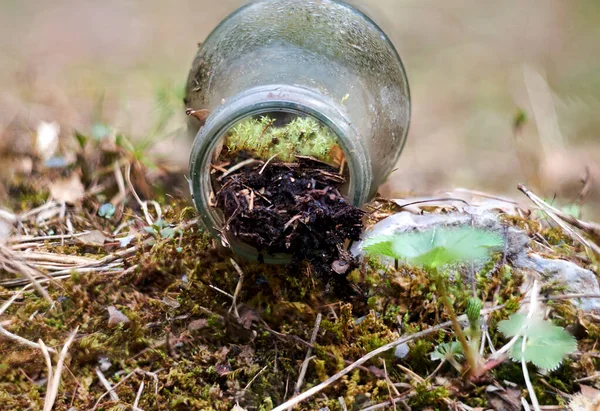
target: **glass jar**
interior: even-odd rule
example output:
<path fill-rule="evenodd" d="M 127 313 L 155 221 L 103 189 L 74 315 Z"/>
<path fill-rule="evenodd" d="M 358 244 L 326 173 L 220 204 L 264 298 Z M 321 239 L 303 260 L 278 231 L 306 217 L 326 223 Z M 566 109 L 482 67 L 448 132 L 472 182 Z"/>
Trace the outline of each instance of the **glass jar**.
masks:
<path fill-rule="evenodd" d="M 347 200 L 356 206 L 362 205 L 374 196 L 378 187 L 392 170 L 405 143 L 410 118 L 410 99 L 407 78 L 398 53 L 388 38 L 374 22 L 355 8 L 339 0 L 258 0 L 243 6 L 220 23 L 199 48 L 188 77 L 185 101 L 187 107 L 206 115 L 189 117 L 188 130 L 195 137 L 190 160 L 190 182 L 193 200 L 206 226 L 215 234 L 223 234 L 224 220 L 211 205 L 210 170 L 214 152 L 230 128 L 244 118 L 264 114 L 286 113 L 313 117 L 329 127 L 337 136 L 347 162 L 349 183 L 346 194 Z M 256 250 L 227 238 L 234 251 L 251 258 L 257 256 Z M 265 256 L 265 262 L 281 261 L 282 256 Z"/>

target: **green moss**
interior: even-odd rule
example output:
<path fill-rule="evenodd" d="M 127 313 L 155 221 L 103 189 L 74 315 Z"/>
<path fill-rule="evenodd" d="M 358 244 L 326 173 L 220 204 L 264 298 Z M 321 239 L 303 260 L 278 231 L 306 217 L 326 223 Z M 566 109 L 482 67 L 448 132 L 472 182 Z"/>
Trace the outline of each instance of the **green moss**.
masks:
<path fill-rule="evenodd" d="M 230 152 L 247 151 L 265 160 L 275 155 L 282 161 L 293 161 L 295 155 L 312 156 L 327 162 L 333 162 L 333 151 L 336 146 L 337 138 L 330 129 L 311 117 L 297 117 L 285 126 L 279 127 L 274 125 L 274 120 L 267 116 L 263 116 L 259 118 L 248 118 L 242 121 L 232 128 L 226 138 L 225 144 Z"/>
<path fill-rule="evenodd" d="M 439 409 L 446 409 L 445 399 L 449 398 L 450 393 L 446 387 L 432 387 L 427 384 L 417 384 L 415 387 L 415 391 L 416 395 L 408 402 L 409 407 L 420 409 L 426 407 L 441 407 Z"/>

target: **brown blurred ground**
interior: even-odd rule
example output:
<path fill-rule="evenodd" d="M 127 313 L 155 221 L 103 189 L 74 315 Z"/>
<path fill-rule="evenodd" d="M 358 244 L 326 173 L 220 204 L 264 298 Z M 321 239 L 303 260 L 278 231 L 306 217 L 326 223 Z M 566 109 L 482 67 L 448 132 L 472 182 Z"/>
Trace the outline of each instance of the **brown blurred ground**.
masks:
<path fill-rule="evenodd" d="M 390 196 L 409 192 L 426 193 L 458 186 L 519 196 L 515 184 L 523 181 L 550 198 L 556 193 L 564 204 L 577 199 L 586 166 L 595 180 L 587 199 L 588 208 L 599 208 L 600 188 L 600 1 L 530 0 L 480 1 L 454 0 L 364 0 L 359 2 L 388 32 L 405 62 L 412 90 L 413 112 L 409 141 L 395 172 L 381 191 Z M 74 0 L 35 1 L 3 0 L 0 4 L 0 152 L 27 152 L 38 121 L 59 121 L 65 136 L 75 127 L 88 133 L 93 122 L 103 121 L 134 137 L 146 136 L 158 115 L 157 93 L 182 87 L 197 45 L 224 16 L 242 2 L 237 0 L 207 1 Z M 175 162 L 187 162 L 187 142 L 168 132 L 168 140 L 157 149 Z M 529 119 L 515 137 L 513 120 L 521 107 Z M 180 116 L 171 121 L 177 127 Z"/>

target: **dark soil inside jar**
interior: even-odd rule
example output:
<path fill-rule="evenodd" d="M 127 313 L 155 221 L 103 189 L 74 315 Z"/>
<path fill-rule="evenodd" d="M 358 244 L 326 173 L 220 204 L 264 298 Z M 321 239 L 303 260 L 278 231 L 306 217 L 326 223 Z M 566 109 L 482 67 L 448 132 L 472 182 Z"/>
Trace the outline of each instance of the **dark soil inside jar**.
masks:
<path fill-rule="evenodd" d="M 229 162 L 229 171 L 236 165 L 246 164 L 232 172 L 225 172 L 216 186 L 216 206 L 223 212 L 226 220 L 225 230 L 239 240 L 254 247 L 263 255 L 267 254 L 286 253 L 292 256 L 290 264 L 295 266 L 306 260 L 318 276 L 334 279 L 334 283 L 345 282 L 346 275 L 355 263 L 345 246 L 351 240 L 358 240 L 362 232 L 364 212 L 348 203 L 339 190 L 346 178 L 334 167 L 311 157 L 297 156 L 293 163 L 253 161 L 248 153 L 237 153 L 235 160 Z"/>

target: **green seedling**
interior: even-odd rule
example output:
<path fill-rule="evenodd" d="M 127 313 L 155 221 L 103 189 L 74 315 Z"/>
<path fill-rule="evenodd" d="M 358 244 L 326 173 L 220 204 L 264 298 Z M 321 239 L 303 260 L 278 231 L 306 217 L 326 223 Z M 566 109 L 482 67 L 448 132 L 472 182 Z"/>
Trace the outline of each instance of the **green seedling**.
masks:
<path fill-rule="evenodd" d="M 453 324 L 454 331 L 461 346 L 469 367 L 469 374 L 473 375 L 479 371 L 483 363 L 479 351 L 479 329 L 478 320 L 482 304 L 474 299 L 467 308 L 470 313 L 469 317 L 470 323 L 469 334 L 465 333 L 458 320 L 448 289 L 448 273 L 450 267 L 470 262 L 485 261 L 490 256 L 490 251 L 502 247 L 503 239 L 500 235 L 488 231 L 467 226 L 457 228 L 448 227 L 436 228 L 421 232 L 402 233 L 391 236 L 384 236 L 367 239 L 362 248 L 370 254 L 383 255 L 397 259 L 403 260 L 410 264 L 420 266 L 426 270 L 434 280 L 440 299 L 443 303 Z"/>
<path fill-rule="evenodd" d="M 262 159 L 268 159 L 275 156 L 281 161 L 293 161 L 296 155 L 311 156 L 326 162 L 333 162 L 338 140 L 334 133 L 327 127 L 311 117 L 297 117 L 285 126 L 280 127 L 274 126 L 275 120 L 267 116 L 263 116 L 259 118 L 248 118 L 243 120 L 231 129 L 226 138 L 225 144 L 230 152 L 241 151 L 247 151 Z"/>
<path fill-rule="evenodd" d="M 530 318 L 524 314 L 517 313 L 510 316 L 510 318 L 499 323 L 498 328 L 507 338 L 513 337 L 514 341 L 508 352 L 511 359 L 515 361 L 520 361 L 524 359 L 529 362 L 540 368 L 550 371 L 557 369 L 566 355 L 573 353 L 577 348 L 576 339 L 562 328 L 555 325 L 552 322 L 544 320 L 534 315 Z M 525 344 L 523 348 L 523 339 L 526 338 Z"/>
<path fill-rule="evenodd" d="M 463 372 L 463 367 L 458 361 L 464 357 L 461 345 L 458 341 L 454 341 L 447 343 L 443 343 L 437 346 L 435 350 L 431 353 L 430 357 L 432 361 L 437 361 L 448 362 L 459 372 Z"/>
<path fill-rule="evenodd" d="M 164 220 L 156 220 L 151 226 L 147 226 L 143 227 L 144 231 L 151 234 L 157 238 L 161 238 L 165 239 L 172 238 L 177 234 L 181 234 L 181 229 L 176 229 L 167 224 L 166 224 Z"/>
<path fill-rule="evenodd" d="M 116 210 L 113 204 L 109 203 L 106 203 L 101 206 L 100 206 L 98 210 L 98 214 L 100 217 L 104 217 L 105 219 L 109 219 L 114 215 Z"/>
<path fill-rule="evenodd" d="M 437 292 L 449 315 L 458 341 L 439 345 L 431 356 L 432 360 L 448 361 L 459 371 L 464 370 L 457 361 L 463 354 L 468 366 L 467 375 L 476 379 L 508 357 L 514 360 L 532 363 L 540 368 L 552 370 L 558 367 L 565 356 L 576 350 L 576 340 L 563 329 L 549 322 L 539 318 L 536 314 L 536 304 L 532 301 L 529 315 L 515 314 L 500 323 L 499 329 L 505 336 L 513 338 L 503 347 L 497 351 L 486 361 L 479 350 L 481 336 L 480 317 L 483 303 L 478 297 L 471 297 L 466 302 L 466 314 L 469 321 L 469 328 L 463 329 L 458 320 L 449 292 L 448 272 L 460 264 L 482 262 L 489 258 L 491 251 L 501 248 L 504 240 L 501 235 L 485 230 L 465 226 L 457 228 L 444 227 L 431 229 L 423 232 L 402 233 L 390 236 L 373 237 L 364 241 L 363 248 L 367 253 L 403 260 L 410 264 L 419 266 L 425 269 L 435 281 Z M 530 299 L 534 300 L 537 290 Z"/>

